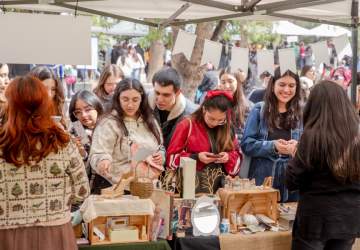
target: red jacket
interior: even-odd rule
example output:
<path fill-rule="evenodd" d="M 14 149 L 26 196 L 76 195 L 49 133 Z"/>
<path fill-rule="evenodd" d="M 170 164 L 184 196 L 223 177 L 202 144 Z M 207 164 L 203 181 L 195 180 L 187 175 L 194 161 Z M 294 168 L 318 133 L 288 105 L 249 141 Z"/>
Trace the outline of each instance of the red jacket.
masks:
<path fill-rule="evenodd" d="M 167 168 L 176 169 L 179 165 L 180 161 L 180 157 L 189 157 L 193 154 L 196 154 L 202 152 L 211 152 L 211 146 L 205 126 L 203 123 L 192 119 L 191 120 L 192 125 L 190 134 L 189 136 L 190 123 L 189 119 L 185 119 L 177 125 L 170 142 L 167 151 L 166 164 Z M 227 152 L 229 155 L 229 161 L 224 164 L 224 168 L 227 174 L 234 176 L 238 174 L 242 158 L 242 154 L 237 141 L 234 137 L 234 142 L 235 148 L 231 151 Z M 198 160 L 197 163 L 197 170 L 200 171 L 205 167 L 205 164 Z"/>

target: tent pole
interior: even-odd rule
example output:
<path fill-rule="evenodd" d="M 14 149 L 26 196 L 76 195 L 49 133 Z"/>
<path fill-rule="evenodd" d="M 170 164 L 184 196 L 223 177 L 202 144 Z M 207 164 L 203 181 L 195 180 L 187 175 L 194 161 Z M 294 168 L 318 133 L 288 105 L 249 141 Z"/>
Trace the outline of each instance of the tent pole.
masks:
<path fill-rule="evenodd" d="M 302 8 L 309 7 L 325 3 L 334 3 L 344 1 L 342 0 L 285 0 L 279 2 L 267 3 L 259 5 L 256 5 L 254 12 L 245 10 L 245 12 L 241 11 L 241 7 L 237 10 L 241 12 L 237 12 L 232 14 L 223 15 L 219 16 L 214 16 L 206 18 L 193 19 L 178 21 L 174 21 L 167 26 L 174 25 L 183 25 L 193 23 L 210 22 L 212 21 L 225 20 L 237 18 L 254 15 L 255 14 L 260 15 L 264 15 L 275 16 L 275 12 L 288 10 L 294 8 Z M 345 24 L 339 23 L 335 25 L 349 26 Z M 201 1 L 198 0 L 195 4 L 200 4 Z M 190 2 L 193 0 L 180 0 Z M 322 23 L 326 23 L 325 19 Z M 311 19 L 312 21 L 316 19 Z M 207 3 L 203 1 L 202 1 L 202 2 Z M 317 21 L 320 22 L 320 20 Z"/>
<path fill-rule="evenodd" d="M 351 14 L 352 18 L 352 50 L 353 54 L 352 61 L 352 74 L 351 95 L 351 100 L 353 104 L 356 104 L 357 86 L 357 77 L 358 57 L 358 27 L 359 15 L 358 17 L 359 11 L 358 12 L 359 5 L 358 0 L 352 0 Z"/>
<path fill-rule="evenodd" d="M 137 23 L 154 27 L 158 27 L 158 25 L 159 24 L 155 23 L 134 18 L 133 18 L 117 15 L 111 13 L 100 11 L 93 9 L 78 6 L 77 9 L 79 11 L 88 13 L 101 16 L 110 17 L 115 19 L 122 20 L 130 22 Z M 74 10 L 76 6 L 61 2 L 55 1 L 56 2 L 51 5 L 53 5 Z"/>
<path fill-rule="evenodd" d="M 352 24 L 348 23 L 344 23 L 333 21 L 326 20 L 320 19 L 311 18 L 307 17 L 296 16 L 284 14 L 273 12 L 274 13 L 269 12 L 271 13 L 267 13 L 267 15 L 275 17 L 284 18 L 282 19 L 296 20 L 309 22 L 322 24 L 326 24 L 330 25 L 339 26 L 347 28 L 351 28 L 352 26 Z"/>

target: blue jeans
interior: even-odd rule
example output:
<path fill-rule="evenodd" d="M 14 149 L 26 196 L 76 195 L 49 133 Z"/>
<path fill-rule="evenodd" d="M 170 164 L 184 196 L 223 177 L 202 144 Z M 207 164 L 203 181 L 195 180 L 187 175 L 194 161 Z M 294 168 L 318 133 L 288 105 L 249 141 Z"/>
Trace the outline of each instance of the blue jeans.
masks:
<path fill-rule="evenodd" d="M 289 192 L 285 185 L 285 173 L 287 165 L 289 159 L 287 158 L 279 159 L 278 161 L 274 162 L 267 159 L 259 158 L 253 158 L 250 166 L 249 173 L 249 179 L 255 178 L 256 185 L 262 185 L 265 178 L 269 176 L 273 176 L 273 187 L 280 191 L 281 202 L 293 202 L 298 201 L 299 196 L 297 191 L 293 192 Z"/>
<path fill-rule="evenodd" d="M 139 69 L 133 69 L 131 75 L 132 78 L 140 81 L 141 68 L 137 68 Z"/>

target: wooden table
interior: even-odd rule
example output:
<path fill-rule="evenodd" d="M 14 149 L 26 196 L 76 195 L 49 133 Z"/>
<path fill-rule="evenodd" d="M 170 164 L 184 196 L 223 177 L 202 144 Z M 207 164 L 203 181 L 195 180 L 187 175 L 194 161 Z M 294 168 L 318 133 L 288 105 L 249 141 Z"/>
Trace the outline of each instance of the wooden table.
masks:
<path fill-rule="evenodd" d="M 248 235 L 244 235 L 239 233 L 237 234 L 227 234 L 219 236 L 220 244 L 220 250 L 234 250 L 232 249 L 240 250 L 291 250 L 291 243 L 292 239 L 290 230 L 285 232 L 269 232 L 259 233 Z M 358 239 L 353 246 L 353 250 L 360 250 L 360 239 Z"/>
<path fill-rule="evenodd" d="M 171 250 L 170 246 L 169 245 L 166 240 L 160 240 L 155 242 L 137 243 L 124 243 L 120 244 L 104 245 L 98 245 L 88 246 L 90 245 L 83 246 L 79 246 L 79 250 Z"/>

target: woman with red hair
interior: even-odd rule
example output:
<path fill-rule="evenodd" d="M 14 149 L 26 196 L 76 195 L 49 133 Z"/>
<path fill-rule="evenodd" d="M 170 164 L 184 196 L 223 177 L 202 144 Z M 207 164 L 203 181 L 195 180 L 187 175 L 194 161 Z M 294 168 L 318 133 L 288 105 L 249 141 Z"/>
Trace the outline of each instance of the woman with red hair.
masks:
<path fill-rule="evenodd" d="M 36 249 L 69 250 L 77 249 L 76 243 L 70 220 L 70 207 L 73 201 L 82 201 L 89 193 L 89 187 L 84 165 L 76 146 L 70 139 L 69 135 L 55 123 L 51 117 L 54 107 L 45 87 L 39 79 L 31 76 L 17 78 L 10 83 L 6 91 L 6 95 L 8 102 L 8 108 L 7 119 L 0 131 L 0 249 L 19 250 L 25 249 L 29 250 Z"/>

